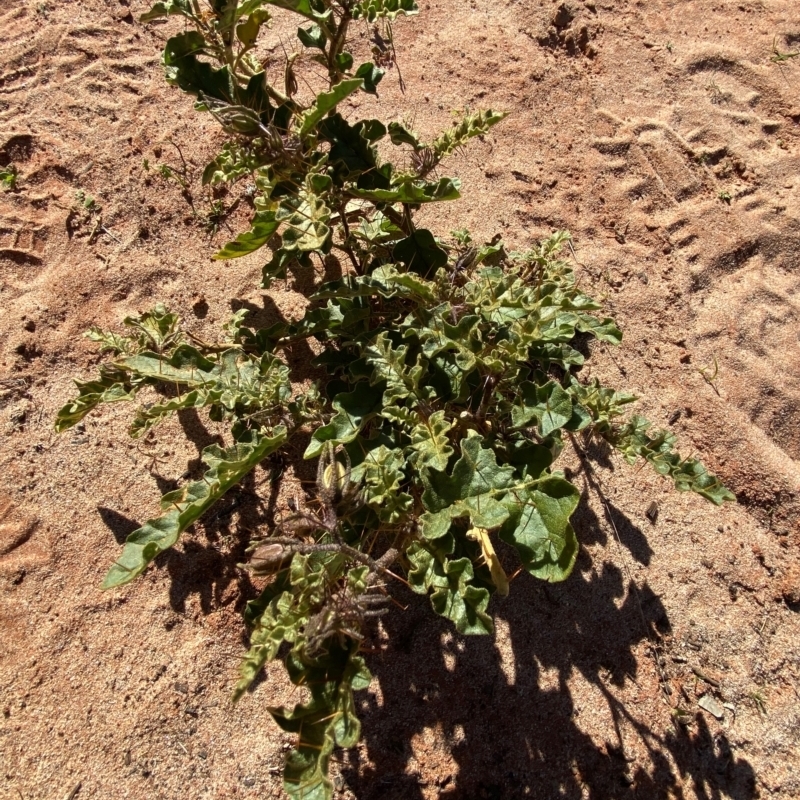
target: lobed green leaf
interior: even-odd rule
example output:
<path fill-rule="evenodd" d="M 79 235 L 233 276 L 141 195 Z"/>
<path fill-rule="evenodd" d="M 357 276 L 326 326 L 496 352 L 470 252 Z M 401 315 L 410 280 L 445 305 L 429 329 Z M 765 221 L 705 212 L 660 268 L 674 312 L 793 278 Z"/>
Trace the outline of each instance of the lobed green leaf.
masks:
<path fill-rule="evenodd" d="M 466 557 L 452 560 L 445 557 L 453 551 L 452 536 L 440 548 L 425 542 L 415 542 L 408 549 L 407 556 L 411 566 L 408 575 L 409 583 L 414 591 L 421 594 L 430 593 L 431 603 L 436 613 L 451 620 L 459 633 L 470 635 L 490 634 L 494 631 L 491 618 L 486 612 L 490 596 L 488 589 L 473 585 L 474 571 L 470 559 Z"/>
<path fill-rule="evenodd" d="M 402 263 L 410 270 L 426 278 L 432 277 L 436 271 L 447 263 L 447 254 L 437 243 L 432 233 L 426 229 L 417 229 L 409 236 L 396 243 L 393 249 L 393 258 Z"/>
<path fill-rule="evenodd" d="M 206 45 L 204 37 L 198 31 L 186 31 L 169 39 L 165 47 L 163 61 L 168 82 L 195 96 L 204 95 L 233 105 L 236 101 L 236 92 L 228 66 L 215 69 L 209 62 L 199 60 L 198 55 L 205 53 Z"/>
<path fill-rule="evenodd" d="M 110 403 L 134 399 L 139 386 L 132 383 L 127 373 L 116 368 L 104 366 L 101 370 L 101 374 L 98 380 L 85 382 L 75 381 L 79 393 L 78 397 L 63 406 L 59 411 L 56 418 L 55 428 L 57 432 L 61 433 L 79 423 L 94 409 L 101 403 Z"/>
<path fill-rule="evenodd" d="M 500 529 L 500 537 L 516 547 L 524 567 L 535 577 L 551 582 L 566 580 L 572 571 L 578 551 L 578 542 L 569 520 L 575 510 L 580 499 L 580 493 L 576 487 L 562 477 L 550 476 L 536 484 L 535 488 L 524 489 L 508 495 L 506 503 L 509 513 L 508 519 Z"/>
<path fill-rule="evenodd" d="M 193 20 L 194 16 L 189 0 L 163 0 L 154 4 L 150 11 L 142 14 L 139 19 L 143 23 L 171 15 L 181 15 Z"/>
<path fill-rule="evenodd" d="M 460 197 L 460 189 L 461 183 L 459 179 L 444 177 L 435 182 L 430 182 L 410 176 L 398 176 L 390 188 L 363 189 L 356 187 L 349 188 L 348 192 L 354 196 L 378 203 L 406 203 L 412 205 L 455 200 Z"/>
<path fill-rule="evenodd" d="M 383 386 L 372 386 L 360 381 L 352 392 L 338 393 L 331 403 L 336 412 L 330 422 L 314 431 L 310 442 L 304 454 L 305 459 L 318 457 L 329 444 L 345 444 L 353 441 L 368 421 L 376 416 L 380 410 L 383 393 Z"/>
<path fill-rule="evenodd" d="M 439 410 L 432 413 L 427 419 L 420 414 L 412 412 L 416 422 L 411 429 L 410 434 L 411 440 L 409 462 L 417 469 L 428 469 L 444 472 L 454 451 L 447 434 L 454 428 L 454 422 L 447 420 L 444 410 Z"/>
<path fill-rule="evenodd" d="M 269 708 L 271 715 L 283 730 L 298 735 L 298 744 L 287 757 L 284 773 L 284 787 L 289 797 L 298 800 L 329 800 L 333 792 L 333 785 L 327 776 L 330 757 L 335 746 L 350 747 L 355 745 L 360 737 L 361 725 L 356 715 L 353 691 L 368 687 L 371 677 L 362 657 L 356 655 L 357 644 L 346 648 L 332 645 L 325 657 L 310 663 L 291 656 L 287 660 L 287 668 L 294 683 L 307 685 L 312 697 L 307 703 L 295 705 L 292 710 L 284 708 Z"/>
<path fill-rule="evenodd" d="M 450 155 L 459 147 L 464 145 L 473 137 L 483 135 L 488 132 L 489 128 L 500 122 L 506 117 L 507 113 L 488 110 L 468 114 L 451 129 L 445 132 L 432 142 L 430 147 L 438 160 Z"/>
<path fill-rule="evenodd" d="M 543 386 L 537 386 L 525 380 L 520 386 L 522 404 L 513 406 L 511 414 L 513 426 L 517 428 L 523 428 L 536 419 L 541 437 L 545 437 L 568 424 L 573 415 L 573 403 L 570 394 L 562 388 L 560 384 L 554 381 L 550 381 Z"/>

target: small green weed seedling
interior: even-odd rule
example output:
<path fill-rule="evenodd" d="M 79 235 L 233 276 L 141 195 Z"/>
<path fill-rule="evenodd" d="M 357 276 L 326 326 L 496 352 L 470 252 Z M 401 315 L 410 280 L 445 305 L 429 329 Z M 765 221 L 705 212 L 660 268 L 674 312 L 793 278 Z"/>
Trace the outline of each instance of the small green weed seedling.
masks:
<path fill-rule="evenodd" d="M 188 190 L 188 183 L 185 177 L 180 174 L 176 169 L 166 164 L 160 164 L 155 168 L 163 178 L 168 181 L 173 181 L 184 190 Z"/>
<path fill-rule="evenodd" d="M 197 0 L 161 0 L 142 19 L 178 15 L 187 27 L 167 41 L 163 58 L 168 82 L 195 96 L 197 109 L 214 117 L 230 137 L 202 173 L 204 186 L 255 186 L 251 225 L 215 254 L 223 262 L 266 248 L 263 287 L 293 271 L 339 264 L 341 277 L 314 285 L 303 317 L 262 328 L 249 326 L 246 311 L 236 313 L 213 343 L 203 343 L 163 306 L 125 320 L 125 334 L 93 329 L 88 335 L 110 356 L 95 380 L 78 383 L 78 396 L 59 412 L 56 428 L 65 431 L 103 403 L 133 401 L 145 386 L 162 393 L 161 400 L 138 407 L 129 432 L 137 438 L 180 409 L 206 409 L 211 419 L 230 424 L 229 444 L 204 449 L 205 474 L 162 498 L 162 513 L 131 534 L 102 586 L 119 587 L 135 579 L 228 491 L 270 455 L 304 438 L 305 458 L 317 461 L 315 491 L 252 542 L 247 568 L 263 579 L 261 595 L 246 605 L 252 640 L 233 696 L 242 697 L 267 662 L 281 658 L 292 682 L 307 689 L 307 700 L 290 707 L 268 709 L 280 727 L 298 737 L 285 765 L 285 788 L 292 799 L 331 798 L 328 764 L 335 747 L 353 747 L 361 735 L 352 694 L 371 682 L 360 648 L 376 618 L 388 612 L 392 588 L 405 581 L 464 635 L 491 633 L 490 598 L 511 593 L 508 571 L 518 566 L 546 582 L 568 578 L 580 547 L 570 521 L 581 494 L 557 466 L 566 438 L 580 436 L 617 451 L 629 462 L 644 460 L 676 485 L 718 504 L 734 497 L 699 461 L 678 456 L 673 435 L 625 412 L 634 396 L 581 378 L 591 340 L 616 345 L 621 331 L 578 286 L 571 267 L 558 256 L 569 235 L 559 232 L 529 251 L 508 251 L 501 240 L 479 245 L 463 230 L 441 237 L 414 221 L 420 207 L 458 199 L 461 182 L 439 172 L 448 157 L 502 121 L 504 114 L 489 110 L 466 113 L 436 138 L 424 140 L 408 125 L 344 117 L 338 107 L 359 92 L 374 94 L 386 68 L 396 66 L 390 24 L 399 15 L 418 11 L 413 0 L 214 0 L 202 11 Z M 255 46 L 276 12 L 299 15 L 298 46 L 279 73 L 267 74 Z M 284 354 L 308 338 L 320 343 L 316 364 L 326 379 L 311 387 L 292 373 Z M 357 65 L 351 46 L 351 26 L 377 31 L 371 60 Z M 500 541 L 519 562 L 513 565 L 497 554 Z"/>
<path fill-rule="evenodd" d="M 12 164 L 4 167 L 0 167 L 0 184 L 4 191 L 13 191 L 17 188 L 18 173 L 17 169 Z"/>
<path fill-rule="evenodd" d="M 75 191 L 75 199 L 79 206 L 91 213 L 97 212 L 101 211 L 101 207 L 93 197 L 85 193 L 81 188 Z"/>
<path fill-rule="evenodd" d="M 713 364 L 714 366 L 713 371 L 709 368 L 698 368 L 697 371 L 703 379 L 715 392 L 719 397 L 719 390 L 718 390 L 715 382 L 718 376 L 719 370 L 719 365 L 716 356 L 713 356 Z"/>
<path fill-rule="evenodd" d="M 773 41 L 772 54 L 771 61 L 778 63 L 789 61 L 800 56 L 800 51 L 788 52 L 781 52 L 777 46 L 777 37 L 775 37 Z"/>

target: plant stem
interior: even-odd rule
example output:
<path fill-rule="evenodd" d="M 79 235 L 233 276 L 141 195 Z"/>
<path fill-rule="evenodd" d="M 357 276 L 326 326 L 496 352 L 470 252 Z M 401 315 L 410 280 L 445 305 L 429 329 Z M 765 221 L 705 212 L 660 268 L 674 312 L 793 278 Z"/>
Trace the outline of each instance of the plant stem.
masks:
<path fill-rule="evenodd" d="M 336 61 L 344 46 L 346 39 L 347 30 L 352 17 L 352 11 L 348 4 L 343 10 L 342 18 L 340 20 L 333 38 L 330 43 L 327 56 L 329 77 L 331 88 L 341 80 L 342 73 L 338 66 Z"/>
<path fill-rule="evenodd" d="M 346 207 L 346 202 L 344 202 L 340 211 L 340 217 L 344 233 L 343 242 L 341 248 L 349 257 L 358 276 L 363 275 L 363 267 L 356 257 L 352 247 L 349 242 L 350 238 L 350 230 L 345 211 Z"/>

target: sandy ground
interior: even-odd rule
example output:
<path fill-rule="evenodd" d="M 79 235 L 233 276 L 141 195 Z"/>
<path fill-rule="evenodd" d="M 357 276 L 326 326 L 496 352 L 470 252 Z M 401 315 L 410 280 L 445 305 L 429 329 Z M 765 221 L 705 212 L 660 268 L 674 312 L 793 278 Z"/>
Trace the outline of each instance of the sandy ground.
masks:
<path fill-rule="evenodd" d="M 583 548 L 573 577 L 549 587 L 520 576 L 507 600 L 495 603 L 497 637 L 460 639 L 417 598 L 407 596 L 375 642 L 372 688 L 360 696 L 365 740 L 355 752 L 337 755 L 336 784 L 342 798 L 794 798 L 800 791 L 800 58 L 774 63 L 772 53 L 800 50 L 800 7 L 796 0 L 535 2 L 531 0 L 430 0 L 417 18 L 395 25 L 405 96 L 394 72 L 385 79 L 379 100 L 356 100 L 347 113 L 411 119 L 424 135 L 446 126 L 465 106 L 508 110 L 512 115 L 449 169 L 464 179 L 464 199 L 429 216 L 440 232 L 465 225 L 484 238 L 499 232 L 518 249 L 560 227 L 573 231 L 580 280 L 613 311 L 626 334 L 620 349 L 599 348 L 593 374 L 642 395 L 641 409 L 660 425 L 671 421 L 686 453 L 695 452 L 735 490 L 740 502 L 717 509 L 700 498 L 675 494 L 660 477 L 617 461 L 576 477 L 588 497 L 574 520 Z M 230 234 L 206 225 L 210 201 L 198 186 L 201 169 L 222 138 L 213 121 L 193 113 L 190 100 L 164 84 L 159 51 L 176 22 L 140 26 L 140 0 L 7 0 L 0 5 L 0 163 L 19 169 L 17 190 L 0 194 L 0 796 L 5 800 L 280 797 L 284 738 L 265 710 L 288 696 L 280 668 L 273 666 L 256 690 L 233 709 L 229 699 L 245 637 L 239 611 L 253 589 L 237 565 L 254 528 L 270 519 L 281 499 L 270 498 L 270 470 L 261 470 L 132 588 L 103 594 L 97 586 L 127 533 L 156 510 L 159 496 L 185 473 L 217 431 L 200 418 L 187 416 L 137 444 L 124 433 L 130 409 L 111 407 L 64 436 L 53 433 L 54 414 L 73 392 L 71 378 L 91 376 L 99 357 L 81 334 L 92 324 L 116 328 L 123 317 L 164 301 L 204 333 L 245 305 L 262 319 L 299 315 L 302 305 L 292 282 L 259 292 L 260 257 L 213 263 L 209 256 Z M 157 164 L 183 167 L 173 141 L 184 151 L 195 213 L 177 185 L 157 174 Z M 660 509 L 654 524 L 644 514 L 654 500 Z M 241 229 L 244 210 L 229 223 Z"/>

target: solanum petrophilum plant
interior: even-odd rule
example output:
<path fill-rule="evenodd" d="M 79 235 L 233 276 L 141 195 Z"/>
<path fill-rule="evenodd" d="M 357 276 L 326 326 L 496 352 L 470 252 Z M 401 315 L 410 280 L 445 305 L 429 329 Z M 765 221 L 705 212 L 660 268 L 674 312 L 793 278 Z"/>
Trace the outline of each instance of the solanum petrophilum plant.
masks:
<path fill-rule="evenodd" d="M 472 112 L 433 141 L 423 141 L 406 126 L 369 119 L 350 122 L 336 109 L 357 91 L 373 93 L 392 57 L 390 20 L 417 11 L 413 0 L 212 0 L 163 0 L 142 19 L 181 15 L 187 30 L 169 39 L 163 52 L 167 81 L 196 96 L 196 108 L 213 115 L 231 137 L 203 173 L 204 184 L 255 184 L 252 226 L 215 255 L 223 261 L 269 247 L 263 286 L 295 267 L 338 261 L 342 278 L 315 287 L 304 317 L 263 329 L 248 328 L 246 311 L 237 313 L 214 344 L 202 344 L 163 306 L 126 321 L 128 334 L 89 332 L 110 355 L 97 380 L 78 384 L 79 396 L 58 414 L 57 429 L 68 429 L 101 403 L 134 399 L 142 387 L 153 387 L 164 399 L 138 408 L 130 433 L 136 438 L 178 409 L 206 408 L 212 420 L 230 422 L 230 446 L 205 448 L 206 472 L 197 480 L 162 497 L 162 514 L 133 532 L 102 585 L 115 588 L 134 579 L 229 489 L 298 434 L 311 437 L 304 457 L 318 460 L 316 491 L 252 543 L 249 570 L 268 579 L 261 595 L 246 606 L 252 637 L 234 697 L 242 696 L 267 661 L 281 657 L 293 682 L 307 688 L 307 702 L 269 711 L 281 727 L 299 735 L 285 766 L 285 788 L 292 798 L 329 798 L 328 761 L 335 746 L 350 747 L 360 738 L 352 691 L 367 687 L 371 678 L 359 649 L 372 618 L 387 612 L 392 585 L 401 577 L 464 635 L 491 633 L 490 597 L 510 593 L 505 563 L 514 550 L 521 567 L 547 582 L 568 578 L 580 546 L 570 523 L 580 493 L 556 466 L 566 436 L 600 439 L 631 462 L 643 458 L 681 490 L 693 490 L 717 504 L 734 496 L 696 460 L 676 455 L 672 433 L 652 430 L 642 417 L 622 418 L 631 395 L 579 380 L 591 338 L 616 345 L 622 337 L 613 320 L 596 316 L 600 306 L 577 288 L 572 271 L 557 255 L 568 234 L 558 233 L 528 252 L 507 252 L 501 241 L 476 246 L 465 230 L 441 239 L 413 221 L 422 204 L 458 199 L 460 182 L 437 174 L 442 160 L 504 118 L 493 111 Z M 258 57 L 258 42 L 276 9 L 300 15 L 299 47 L 273 76 Z M 323 347 L 316 360 L 326 380 L 300 390 L 283 356 L 294 343 L 312 337 Z M 352 24 L 382 25 L 371 59 L 354 69 L 349 33 Z M 319 83 L 321 65 L 326 79 L 313 96 L 303 98 L 297 86 Z M 499 558 L 498 541 L 512 546 Z"/>

